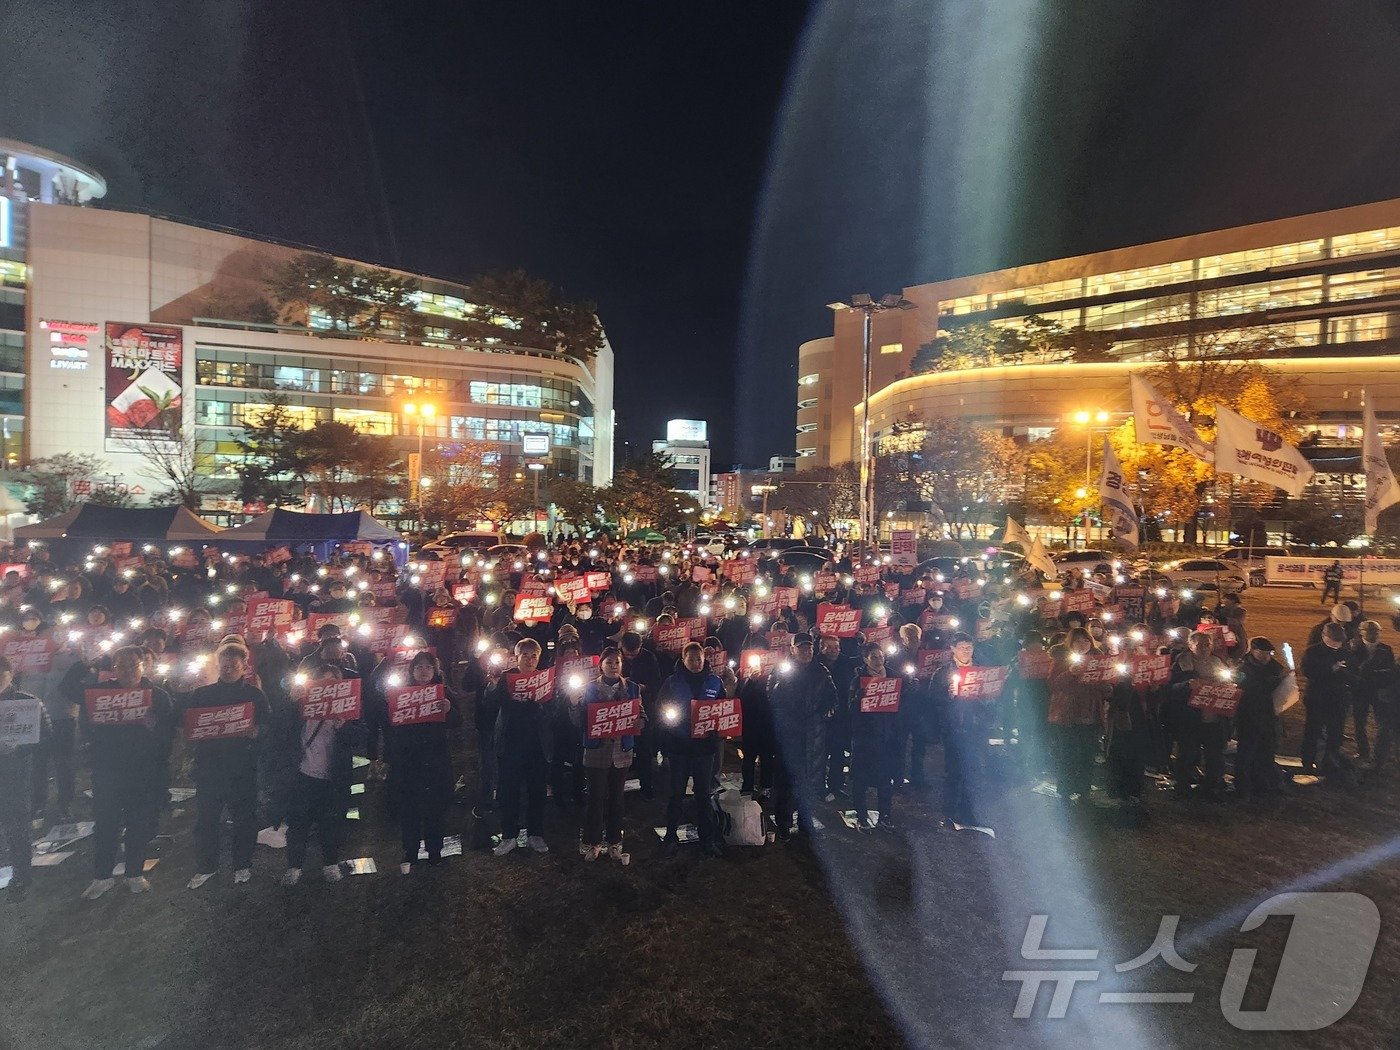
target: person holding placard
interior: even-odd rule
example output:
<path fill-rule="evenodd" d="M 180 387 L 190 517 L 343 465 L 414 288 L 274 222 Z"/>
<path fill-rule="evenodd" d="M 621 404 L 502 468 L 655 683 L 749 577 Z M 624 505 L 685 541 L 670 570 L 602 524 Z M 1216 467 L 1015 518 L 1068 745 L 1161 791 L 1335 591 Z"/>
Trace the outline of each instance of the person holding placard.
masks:
<path fill-rule="evenodd" d="M 521 796 L 526 795 L 525 828 L 529 847 L 539 853 L 548 852 L 549 847 L 543 836 L 548 781 L 553 745 L 553 719 L 556 701 L 553 691 L 527 692 L 528 682 L 537 677 L 542 649 L 533 638 L 523 638 L 515 645 L 516 670 L 499 676 L 491 690 L 491 703 L 498 711 L 495 742 L 499 765 L 499 798 L 501 813 L 502 840 L 492 852 L 503 857 L 516 848 L 521 829 Z"/>
<path fill-rule="evenodd" d="M 607 736 L 592 736 L 593 723 L 586 719 L 583 729 L 583 764 L 587 781 L 586 808 L 581 847 L 585 861 L 594 861 L 606 851 L 609 857 L 626 866 L 631 858 L 622 848 L 625 781 L 645 718 L 638 686 L 622 677 L 622 655 L 616 648 L 608 648 L 601 655 L 599 667 L 600 677 L 588 684 L 583 700 L 584 710 L 590 713 L 598 710 L 593 704 L 613 708 L 636 702 L 636 722 L 630 732 L 616 736 L 609 727 Z"/>
<path fill-rule="evenodd" d="M 1056 665 L 1051 674 L 1048 720 L 1056 740 L 1056 789 L 1061 799 L 1068 803 L 1077 798 L 1080 805 L 1087 805 L 1109 687 L 1087 675 L 1091 665 L 1089 657 L 1095 654 L 1091 637 L 1084 627 L 1074 627 L 1069 632 L 1063 647 L 1057 651 Z"/>
<path fill-rule="evenodd" d="M 451 731 L 462 724 L 461 704 L 457 693 L 445 683 L 439 660 L 428 651 L 419 651 L 411 660 L 405 682 L 397 685 L 392 678 L 385 684 L 389 723 L 388 750 L 393 774 L 391 781 L 399 793 L 398 811 L 401 825 L 403 853 L 400 872 L 407 875 L 418 860 L 419 844 L 423 843 L 429 865 L 441 864 L 447 808 L 452 798 L 454 780 L 451 756 Z"/>
<path fill-rule="evenodd" d="M 863 703 L 873 681 L 887 678 L 885 648 L 879 643 L 867 643 L 863 649 L 863 665 L 851 679 L 848 690 L 850 718 L 852 804 L 857 814 L 857 826 L 862 830 L 874 829 L 893 830 L 891 821 L 894 780 L 897 764 L 896 751 L 900 738 L 899 708 Z M 867 794 L 872 789 L 877 794 L 878 825 L 870 823 L 866 806 Z"/>
<path fill-rule="evenodd" d="M 346 812 L 351 798 L 350 788 L 355 750 L 362 736 L 360 719 L 303 717 L 300 727 L 298 768 L 290 793 L 286 853 L 287 869 L 281 880 L 283 886 L 295 886 L 301 878 L 311 831 L 316 830 L 323 865 L 322 874 L 327 884 L 341 881 L 340 854 Z M 342 681 L 345 675 L 340 665 L 325 660 L 307 672 L 306 686 Z"/>
<path fill-rule="evenodd" d="M 194 756 L 197 815 L 195 831 L 196 873 L 187 885 L 196 890 L 212 879 L 219 869 L 220 825 L 227 810 L 233 822 L 231 845 L 235 884 L 249 883 L 257 828 L 256 739 L 263 727 L 270 725 L 271 712 L 264 693 L 245 682 L 249 667 L 249 653 L 243 645 L 225 644 L 216 653 L 218 681 L 192 691 L 184 706 L 185 727 Z"/>
<path fill-rule="evenodd" d="M 790 659 L 770 676 L 769 694 L 777 730 L 777 765 L 775 770 L 774 815 L 779 837 L 785 841 L 790 837 L 794 811 L 801 831 L 809 836 L 821 832 L 822 826 L 815 814 L 815 805 L 824 797 L 822 787 L 825 763 L 825 727 L 836 707 L 835 687 L 826 668 L 814 658 L 814 639 L 809 633 L 794 635 L 790 650 Z"/>
<path fill-rule="evenodd" d="M 111 661 L 115 680 L 105 684 L 91 678 L 85 696 L 83 727 L 92 774 L 94 829 L 94 879 L 81 896 L 93 901 L 113 887 L 117 848 L 125 827 L 123 854 L 127 887 L 134 894 L 151 889 L 143 873 L 149 844 L 155 830 L 159 803 L 157 792 L 167 782 L 163 765 L 169 761 L 173 706 L 169 694 L 143 679 L 144 648 L 129 645 L 116 651 Z"/>
<path fill-rule="evenodd" d="M 26 892 L 31 879 L 31 792 L 32 762 L 48 730 L 48 716 L 38 698 L 15 689 L 13 666 L 8 658 L 0 655 L 0 837 L 4 840 L 12 873 L 10 892 L 16 900 Z"/>
<path fill-rule="evenodd" d="M 717 699 L 724 695 L 723 683 L 706 666 L 703 648 L 699 641 L 685 643 L 675 672 L 661 685 L 657 705 L 665 736 L 665 750 L 670 766 L 670 791 L 666 813 L 668 823 L 663 845 L 673 849 L 679 842 L 679 827 L 687 784 L 692 783 L 697 814 L 697 829 L 702 855 L 719 857 L 724 852 L 718 841 L 711 799 L 715 786 L 718 734 L 711 733 L 697 739 L 691 736 L 690 716 L 692 699 Z"/>

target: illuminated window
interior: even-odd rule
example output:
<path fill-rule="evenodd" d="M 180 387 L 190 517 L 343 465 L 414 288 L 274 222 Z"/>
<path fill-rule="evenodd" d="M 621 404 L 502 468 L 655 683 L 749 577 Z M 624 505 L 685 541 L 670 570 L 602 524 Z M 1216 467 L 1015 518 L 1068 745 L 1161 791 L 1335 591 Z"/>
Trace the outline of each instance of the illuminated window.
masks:
<path fill-rule="evenodd" d="M 880 347 L 880 354 L 885 355 L 902 353 L 904 345 L 900 342 L 883 344 Z"/>
<path fill-rule="evenodd" d="M 349 424 L 362 434 L 387 435 L 395 433 L 394 418 L 391 413 L 377 410 L 342 408 L 338 407 L 334 409 L 334 420 Z"/>
<path fill-rule="evenodd" d="M 1336 318 L 1328 320 L 1328 341 L 1333 343 L 1342 342 L 1357 342 L 1383 339 L 1388 338 L 1388 314 L 1369 314 Z"/>
<path fill-rule="evenodd" d="M 1335 236 L 1331 238 L 1331 256 L 1338 257 L 1394 250 L 1400 247 L 1400 227 Z"/>
<path fill-rule="evenodd" d="M 814 423 L 808 423 L 804 424 L 800 424 L 796 426 L 795 432 L 800 434 L 805 433 L 809 433 L 817 429 L 818 424 Z"/>
<path fill-rule="evenodd" d="M 11 287 L 25 287 L 28 282 L 29 269 L 26 264 L 18 261 L 0 259 L 0 285 Z"/>
<path fill-rule="evenodd" d="M 814 385 L 820 380 L 820 373 L 813 373 L 800 377 L 799 386 L 805 386 Z"/>
<path fill-rule="evenodd" d="M 797 406 L 799 410 L 801 410 L 816 407 L 818 403 L 818 398 L 808 398 L 799 401 Z"/>

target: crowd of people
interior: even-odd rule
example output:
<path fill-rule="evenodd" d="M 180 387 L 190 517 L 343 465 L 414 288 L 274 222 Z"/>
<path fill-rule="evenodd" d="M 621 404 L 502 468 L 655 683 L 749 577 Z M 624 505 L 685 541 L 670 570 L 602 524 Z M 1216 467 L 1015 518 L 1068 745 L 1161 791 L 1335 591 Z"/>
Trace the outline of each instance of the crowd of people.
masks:
<path fill-rule="evenodd" d="M 464 793 L 494 855 L 547 850 L 569 811 L 583 861 L 630 862 L 623 840 L 628 781 L 644 801 L 665 795 L 663 851 L 674 851 L 693 822 L 701 856 L 723 855 L 725 812 L 717 800 L 721 770 L 732 768 L 741 805 L 760 807 L 774 840 L 821 835 L 835 813 L 859 832 L 893 833 L 901 823 L 896 797 L 930 793 L 941 752 L 943 818 L 950 827 L 981 827 L 1002 790 L 1036 781 L 1071 808 L 1088 803 L 1101 754 L 1107 796 L 1139 809 L 1150 771 L 1170 779 L 1176 797 L 1225 801 L 1230 741 L 1234 740 L 1233 795 L 1255 799 L 1279 792 L 1290 774 L 1277 764 L 1278 712 L 1297 697 L 1291 655 L 1246 632 L 1243 603 L 1135 580 L 1121 565 L 1058 582 L 1000 556 L 940 560 L 917 569 L 841 552 L 826 565 L 787 564 L 780 551 L 729 550 L 721 557 L 691 545 L 629 547 L 602 539 L 394 562 L 391 549 L 351 545 L 322 559 L 284 547 L 252 554 L 141 549 L 125 542 L 76 552 L 69 543 L 0 553 L 0 770 L 0 820 L 15 896 L 29 887 L 31 836 L 79 817 L 79 770 L 90 773 L 93 871 L 84 899 L 110 892 L 120 853 L 127 890 L 147 893 L 147 851 L 169 815 L 171 786 L 194 786 L 194 890 L 218 876 L 226 850 L 234 884 L 250 881 L 256 842 L 285 848 L 284 885 L 300 881 L 314 839 L 324 881 L 338 882 L 357 755 L 402 834 L 401 873 L 443 863 L 455 793 Z M 1341 749 L 1350 715 L 1360 761 L 1388 762 L 1397 716 L 1395 655 L 1350 603 L 1338 603 L 1308 641 L 1299 668 L 1306 680 L 1301 773 L 1346 777 L 1357 763 Z M 465 737 L 479 772 L 463 789 L 453 768 Z"/>

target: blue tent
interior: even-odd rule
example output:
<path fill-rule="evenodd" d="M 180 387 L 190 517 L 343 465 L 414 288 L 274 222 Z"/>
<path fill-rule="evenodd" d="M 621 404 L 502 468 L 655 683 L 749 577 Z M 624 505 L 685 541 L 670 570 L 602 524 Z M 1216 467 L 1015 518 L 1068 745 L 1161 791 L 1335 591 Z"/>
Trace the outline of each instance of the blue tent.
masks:
<path fill-rule="evenodd" d="M 390 547 L 396 563 L 402 565 L 407 562 L 408 546 L 399 533 L 385 526 L 365 511 L 325 514 L 297 512 L 284 509 L 273 509 L 244 524 L 224 531 L 218 535 L 218 546 L 230 549 L 262 549 L 286 545 L 296 550 L 311 548 L 318 558 L 328 558 L 337 545 L 354 542 L 366 542 Z"/>

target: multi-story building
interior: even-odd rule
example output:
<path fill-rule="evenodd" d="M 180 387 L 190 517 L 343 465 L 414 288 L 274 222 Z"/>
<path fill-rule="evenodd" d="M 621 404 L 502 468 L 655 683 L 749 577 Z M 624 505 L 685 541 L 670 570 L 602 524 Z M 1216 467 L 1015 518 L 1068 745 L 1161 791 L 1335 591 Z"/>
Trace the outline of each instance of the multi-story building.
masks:
<path fill-rule="evenodd" d="M 8 237 L 0 245 L 0 419 L 4 426 L 4 455 L 13 463 L 69 452 L 92 453 L 134 490 L 154 491 L 149 462 L 155 444 L 191 443 L 220 507 L 237 492 L 242 422 L 264 409 L 269 395 L 280 394 L 303 426 L 338 420 L 366 433 L 392 436 L 404 452 L 451 442 L 483 443 L 500 477 L 511 477 L 526 462 L 525 439 L 549 438 L 545 477 L 570 477 L 605 486 L 612 477 L 613 355 L 608 342 L 588 357 L 512 345 L 510 318 L 491 313 L 486 335 L 462 339 L 452 325 L 481 311 L 468 285 L 397 271 L 376 271 L 410 283 L 411 332 L 349 330 L 312 303 L 293 316 L 269 295 L 269 279 L 311 249 L 130 211 L 75 206 L 105 193 L 100 177 L 65 159 L 0 140 L 0 158 L 22 178 L 7 176 Z M 356 273 L 374 270 L 369 264 L 339 259 Z"/>
<path fill-rule="evenodd" d="M 676 479 L 676 491 L 692 496 L 703 507 L 708 505 L 711 493 L 710 449 L 707 437 L 707 423 L 700 420 L 675 419 L 667 422 L 667 438 L 653 440 L 652 451 L 670 458 Z"/>
<path fill-rule="evenodd" d="M 870 424 L 876 442 L 900 419 L 956 416 L 1032 440 L 1086 419 L 1107 425 L 1121 421 L 1130 410 L 1128 376 L 1168 354 L 1221 357 L 1263 355 L 1263 363 L 1297 385 L 1309 404 L 1318 443 L 1355 443 L 1364 389 L 1383 425 L 1400 423 L 1400 198 L 904 288 L 915 309 L 878 312 L 872 318 Z M 836 311 L 833 335 L 800 346 L 796 440 L 800 470 L 859 458 L 862 393 L 863 318 L 857 310 Z M 1048 321 L 1065 330 L 1085 329 L 1100 345 L 1096 360 L 1075 361 L 1063 353 L 1029 353 L 990 367 L 962 368 L 943 362 L 914 361 L 921 348 L 973 321 L 1024 333 Z"/>

